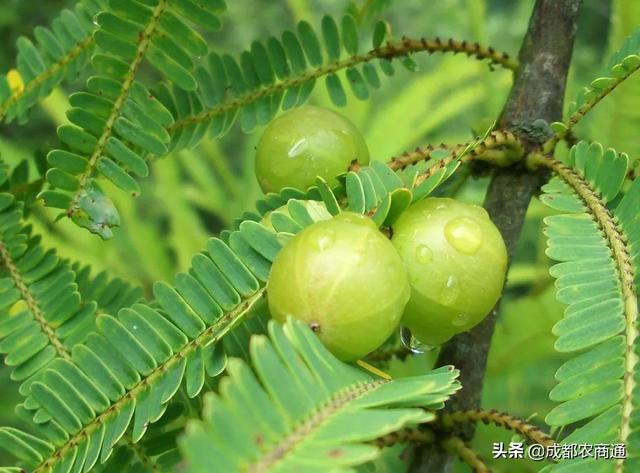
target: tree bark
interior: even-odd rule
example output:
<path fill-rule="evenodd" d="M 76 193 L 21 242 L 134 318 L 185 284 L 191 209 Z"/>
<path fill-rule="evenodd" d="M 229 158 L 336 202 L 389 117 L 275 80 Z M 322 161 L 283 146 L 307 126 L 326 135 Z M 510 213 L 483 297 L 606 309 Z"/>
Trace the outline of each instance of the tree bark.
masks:
<path fill-rule="evenodd" d="M 513 130 L 531 150 L 540 145 L 546 137 L 545 123 L 536 120 L 543 120 L 547 123 L 561 119 L 565 88 L 577 25 L 578 14 L 581 0 L 537 0 L 519 54 L 520 66 L 497 127 Z M 447 403 L 446 411 L 474 409 L 480 407 L 487 358 L 499 308 L 499 302 L 492 312 L 478 325 L 471 330 L 455 337 L 442 348 L 437 361 L 438 366 L 453 365 L 461 371 L 462 389 Z M 510 261 L 516 245 L 530 200 L 547 178 L 546 174 L 526 172 L 522 166 L 498 169 L 493 174 L 485 199 L 484 205 L 505 240 Z M 451 472 L 454 459 L 440 448 L 421 448 L 414 452 L 414 460 L 410 470 L 415 473 Z M 476 427 L 470 424 L 461 426 L 455 433 L 466 441 L 472 440 Z"/>

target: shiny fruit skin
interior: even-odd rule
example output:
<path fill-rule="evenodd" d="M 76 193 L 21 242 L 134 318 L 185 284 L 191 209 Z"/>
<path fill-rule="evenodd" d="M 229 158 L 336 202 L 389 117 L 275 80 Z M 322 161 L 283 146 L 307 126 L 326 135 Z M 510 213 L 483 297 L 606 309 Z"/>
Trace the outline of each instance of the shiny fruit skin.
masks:
<path fill-rule="evenodd" d="M 483 320 L 498 300 L 503 288 L 507 264 L 507 251 L 500 233 L 482 207 L 464 203 L 448 198 L 428 198 L 411 206 L 394 224 L 392 242 L 400 254 L 406 266 L 411 286 L 411 297 L 406 307 L 402 321 L 417 339 L 428 345 L 439 345 L 458 333 L 468 330 Z"/>
<path fill-rule="evenodd" d="M 284 186 L 305 190 L 314 185 L 317 176 L 321 176 L 332 185 L 337 184 L 335 177 L 339 174 L 348 170 L 350 163 L 354 160 L 363 165 L 369 163 L 369 152 L 364 139 L 357 128 L 345 117 L 328 109 L 314 106 L 303 106 L 286 112 L 271 122 L 265 129 L 257 145 L 255 167 L 257 179 L 264 192 L 279 192 Z"/>
<path fill-rule="evenodd" d="M 272 266 L 267 288 L 269 307 L 272 317 L 282 322 L 289 316 L 304 321 L 315 331 L 328 349 L 339 358 L 346 361 L 356 360 L 379 347 L 397 328 L 410 293 L 409 284 L 404 266 L 394 247 L 369 218 L 350 212 L 344 212 L 328 220 L 314 223 L 293 237 L 277 256 Z"/>

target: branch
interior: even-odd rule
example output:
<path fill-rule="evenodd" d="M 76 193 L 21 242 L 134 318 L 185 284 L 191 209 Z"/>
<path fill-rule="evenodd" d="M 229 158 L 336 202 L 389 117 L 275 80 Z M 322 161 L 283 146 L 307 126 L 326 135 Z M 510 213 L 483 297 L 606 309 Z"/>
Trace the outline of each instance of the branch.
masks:
<path fill-rule="evenodd" d="M 556 443 L 550 436 L 540 430 L 537 426 L 530 424 L 519 418 L 495 410 L 485 411 L 487 410 L 475 409 L 477 410 L 459 411 L 444 414 L 440 419 L 440 424 L 445 428 L 450 429 L 460 423 L 475 422 L 483 422 L 485 425 L 490 423 L 513 431 L 527 439 L 529 443 L 535 443 L 547 447 Z"/>
<path fill-rule="evenodd" d="M 398 156 L 392 157 L 387 163 L 388 167 L 394 171 L 403 170 L 409 166 L 415 165 L 422 161 L 427 161 L 433 158 L 436 151 L 449 151 L 449 154 L 437 160 L 417 176 L 414 186 L 418 186 L 438 171 L 459 157 L 473 142 L 477 144 L 459 159 L 462 164 L 473 160 L 485 161 L 496 166 L 503 167 L 510 165 L 524 157 L 525 153 L 524 145 L 518 137 L 506 130 L 497 130 L 492 132 L 484 139 L 479 142 L 475 140 L 448 148 L 444 143 L 438 146 L 428 145 L 424 148 L 417 147 L 414 151 L 408 151 Z M 357 172 L 362 166 L 354 160 L 348 170 Z"/>
<path fill-rule="evenodd" d="M 485 139 L 478 143 L 463 157 L 463 162 L 474 159 L 490 161 L 494 164 L 501 166 L 510 164 L 514 161 L 524 156 L 524 149 L 523 145 L 517 137 L 512 133 L 508 131 L 497 130 L 490 133 Z M 387 164 L 393 170 L 405 169 L 407 167 L 432 158 L 434 151 L 449 149 L 451 152 L 449 162 L 454 159 L 460 152 L 468 147 L 471 142 L 449 147 L 443 144 L 438 146 L 428 145 L 424 148 L 419 147 L 410 152 L 405 152 L 401 155 L 392 157 Z M 493 150 L 498 151 L 495 153 L 489 153 Z"/>
<path fill-rule="evenodd" d="M 567 118 L 559 124 L 560 130 L 543 145 L 543 152 L 547 153 L 553 151 L 557 143 L 568 135 L 572 131 L 576 124 L 582 120 L 598 103 L 608 95 L 630 76 L 640 68 L 640 60 L 630 67 L 620 76 L 610 78 L 606 78 L 606 86 L 600 89 L 594 89 L 598 91 L 592 97 L 587 100 Z"/>
<path fill-rule="evenodd" d="M 477 43 L 472 43 L 450 39 L 444 41 L 437 37 L 433 39 L 412 39 L 404 37 L 400 42 L 389 42 L 364 54 L 352 56 L 308 71 L 303 74 L 250 92 L 244 95 L 220 104 L 210 109 L 197 114 L 177 121 L 166 130 L 172 135 L 183 128 L 199 123 L 208 121 L 214 117 L 258 101 L 262 98 L 317 79 L 323 76 L 364 63 L 370 62 L 376 59 L 390 59 L 396 57 L 405 56 L 412 53 L 425 51 L 431 53 L 440 52 L 444 53 L 449 52 L 456 54 L 461 53 L 481 59 L 489 60 L 491 64 L 495 64 L 511 70 L 517 70 L 518 63 L 505 52 L 496 52 L 493 48 L 481 46 Z"/>
<path fill-rule="evenodd" d="M 463 440 L 458 437 L 449 437 L 441 442 L 442 447 L 451 454 L 457 455 L 459 459 L 470 466 L 474 472 L 481 473 L 490 473 L 491 471 L 484 463 L 474 450 L 469 447 Z"/>
<path fill-rule="evenodd" d="M 424 429 L 406 428 L 380 437 L 371 443 L 381 448 L 387 447 L 402 443 L 411 443 L 419 445 L 430 445 L 436 443 L 436 435 L 428 427 Z M 462 461 L 469 465 L 473 471 L 480 473 L 490 473 L 491 471 L 483 462 L 475 452 L 458 437 L 447 437 L 439 443 L 442 448 L 457 456 Z"/>
<path fill-rule="evenodd" d="M 522 125 L 530 125 L 539 118 L 551 123 L 561 117 L 566 80 L 576 31 L 580 0 L 537 0 L 530 21 L 519 55 L 520 68 L 498 124 L 500 128 L 523 130 Z M 451 364 L 460 369 L 463 388 L 447 404 L 445 410 L 451 411 L 476 409 L 480 406 L 483 382 L 489 348 L 495 325 L 498 310 L 498 306 L 478 325 L 468 332 L 461 333 L 444 346 L 438 358 L 438 365 Z M 546 175 L 539 173 L 525 174 L 522 169 L 511 167 L 497 169 L 492 177 L 485 200 L 485 207 L 504 238 L 510 258 L 513 254 L 531 197 L 546 179 Z M 451 458 L 446 453 L 432 449 L 419 449 L 412 472 L 435 472 L 448 471 L 451 466 Z M 472 423 L 460 427 L 460 437 L 467 441 L 472 438 L 475 430 Z M 528 147 L 535 148 L 542 144 L 535 137 L 517 134 Z"/>

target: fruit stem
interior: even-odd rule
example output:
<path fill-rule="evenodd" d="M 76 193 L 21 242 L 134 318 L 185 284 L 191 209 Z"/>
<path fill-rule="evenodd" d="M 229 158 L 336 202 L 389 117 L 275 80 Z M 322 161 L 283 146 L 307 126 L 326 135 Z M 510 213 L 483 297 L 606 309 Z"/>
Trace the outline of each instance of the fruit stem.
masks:
<path fill-rule="evenodd" d="M 393 378 L 388 374 L 372 365 L 362 360 L 357 360 L 356 364 L 367 371 L 377 376 L 386 380 L 390 380 Z"/>

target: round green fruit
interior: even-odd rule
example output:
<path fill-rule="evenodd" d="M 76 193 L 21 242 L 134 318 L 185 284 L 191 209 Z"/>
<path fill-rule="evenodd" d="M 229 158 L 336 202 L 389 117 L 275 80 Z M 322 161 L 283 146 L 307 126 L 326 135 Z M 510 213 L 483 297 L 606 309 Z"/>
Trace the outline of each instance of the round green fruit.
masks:
<path fill-rule="evenodd" d="M 328 220 L 314 223 L 296 235 L 279 253 L 272 266 L 267 288 L 269 308 L 274 319 L 283 321 L 289 316 L 304 321 L 315 331 L 328 349 L 339 358 L 346 361 L 356 360 L 377 348 L 391 335 L 398 325 L 410 293 L 408 278 L 402 261 L 391 243 L 368 217 L 349 212 L 344 212 Z"/>
<path fill-rule="evenodd" d="M 411 206 L 394 224 L 392 242 L 400 254 L 406 266 L 411 286 L 411 296 L 404 313 L 402 321 L 417 339 L 428 345 L 439 345 L 458 333 L 468 330 L 480 322 L 490 311 L 497 301 L 502 291 L 507 265 L 507 251 L 500 233 L 483 208 L 447 198 L 428 198 Z"/>
<path fill-rule="evenodd" d="M 369 160 L 369 152 L 363 137 L 355 126 L 345 117 L 328 109 L 312 106 L 304 106 L 286 112 L 271 122 L 265 129 L 257 145 L 255 168 L 259 184 L 264 192 L 277 192 L 286 186 L 304 190 L 314 185 L 317 176 L 321 176 L 332 185 L 336 184 L 335 176 L 348 170 L 350 164 L 354 160 L 361 164 L 367 164 Z"/>

